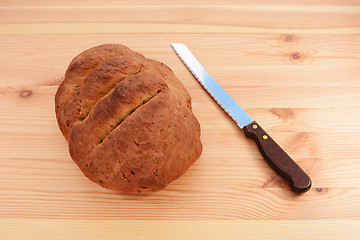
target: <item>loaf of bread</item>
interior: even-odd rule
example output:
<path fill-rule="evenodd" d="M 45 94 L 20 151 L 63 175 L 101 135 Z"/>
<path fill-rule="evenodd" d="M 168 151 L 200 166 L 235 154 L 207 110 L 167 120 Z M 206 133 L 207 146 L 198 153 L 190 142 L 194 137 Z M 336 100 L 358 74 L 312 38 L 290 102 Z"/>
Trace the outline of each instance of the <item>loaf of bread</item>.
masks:
<path fill-rule="evenodd" d="M 184 174 L 187 170 L 199 157 L 202 151 L 202 145 L 200 139 L 200 126 L 192 111 L 190 96 L 182 84 L 168 67 L 162 63 L 148 59 L 124 46 L 116 44 L 105 44 L 86 50 L 72 60 L 65 74 L 64 80 L 59 87 L 55 97 L 55 105 L 57 121 L 61 131 L 68 142 L 71 157 L 85 175 L 91 180 L 103 187 L 127 192 L 157 191 L 165 188 L 168 184 Z"/>

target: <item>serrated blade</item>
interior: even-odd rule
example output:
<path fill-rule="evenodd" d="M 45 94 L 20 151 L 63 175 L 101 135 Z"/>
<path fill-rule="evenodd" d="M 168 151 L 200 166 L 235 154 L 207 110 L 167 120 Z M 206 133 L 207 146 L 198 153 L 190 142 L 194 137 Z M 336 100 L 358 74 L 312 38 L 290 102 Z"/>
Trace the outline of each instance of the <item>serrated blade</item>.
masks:
<path fill-rule="evenodd" d="M 172 43 L 170 44 L 176 53 L 183 62 L 192 73 L 195 77 L 207 91 L 216 101 L 228 114 L 237 124 L 241 129 L 245 126 L 254 121 L 233 99 L 209 74 L 185 45 L 180 43 Z"/>

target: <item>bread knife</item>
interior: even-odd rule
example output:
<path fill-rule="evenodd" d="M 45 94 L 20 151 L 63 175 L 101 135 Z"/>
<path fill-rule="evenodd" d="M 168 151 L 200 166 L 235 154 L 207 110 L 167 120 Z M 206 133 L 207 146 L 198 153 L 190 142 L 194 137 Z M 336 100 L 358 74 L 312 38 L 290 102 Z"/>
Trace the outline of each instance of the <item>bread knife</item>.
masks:
<path fill-rule="evenodd" d="M 253 120 L 209 74 L 185 45 L 180 43 L 171 43 L 171 46 L 182 61 L 200 83 L 215 100 L 236 123 L 240 128 L 244 130 L 246 137 L 253 139 L 256 143 L 263 157 L 270 166 L 281 176 L 290 183 L 290 187 L 293 192 L 299 193 L 303 193 L 309 190 L 311 186 L 311 179 L 268 134 L 257 122 Z"/>

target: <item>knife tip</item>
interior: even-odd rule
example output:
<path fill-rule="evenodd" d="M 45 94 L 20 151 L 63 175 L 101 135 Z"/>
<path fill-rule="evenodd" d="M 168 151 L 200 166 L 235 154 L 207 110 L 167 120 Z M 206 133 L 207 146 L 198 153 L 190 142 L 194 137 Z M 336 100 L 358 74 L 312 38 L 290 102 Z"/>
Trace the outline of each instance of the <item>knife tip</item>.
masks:
<path fill-rule="evenodd" d="M 184 46 L 184 44 L 180 43 L 170 43 L 171 47 L 175 48 L 177 46 Z"/>

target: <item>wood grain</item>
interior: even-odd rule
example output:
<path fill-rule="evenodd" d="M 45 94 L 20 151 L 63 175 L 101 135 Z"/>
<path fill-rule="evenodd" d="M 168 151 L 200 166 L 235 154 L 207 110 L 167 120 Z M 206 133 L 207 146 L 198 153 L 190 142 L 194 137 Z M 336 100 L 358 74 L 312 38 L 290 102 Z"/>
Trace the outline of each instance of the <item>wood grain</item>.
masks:
<path fill-rule="evenodd" d="M 245 240 L 256 239 L 275 239 L 284 240 L 288 239 L 290 234 L 294 234 L 290 237 L 295 240 L 310 239 L 326 240 L 341 239 L 355 240 L 360 233 L 360 221 L 255 221 L 224 221 L 220 222 L 208 221 L 148 221 L 144 220 L 138 221 L 106 220 L 99 221 L 89 220 L 64 220 L 42 219 L 5 219 L 0 221 L 0 229 L 6 229 L 5 235 L 2 236 L 8 239 L 58 239 L 60 235 L 66 238 L 107 239 L 129 238 L 134 239 L 185 239 L 234 239 L 234 237 L 240 238 Z"/>
<path fill-rule="evenodd" d="M 359 237 L 360 217 L 360 2 L 356 0 L 343 1 L 337 0 L 271 1 L 233 0 L 167 1 L 163 0 L 130 2 L 110 0 L 102 1 L 39 0 L 21 1 L 0 1 L 0 231 L 1 239 L 38 239 L 61 238 L 117 239 L 121 236 L 141 239 L 199 239 L 279 239 L 355 239 Z M 187 173 L 161 192 L 136 195 L 126 195 L 102 188 L 86 179 L 70 158 L 67 145 L 57 126 L 54 110 L 54 94 L 71 59 L 83 50 L 104 43 L 121 43 L 149 57 L 163 62 L 173 69 L 192 97 L 194 113 L 200 121 L 204 148 L 202 156 Z M 170 48 L 169 42 L 184 42 L 214 78 L 247 111 L 312 178 L 314 188 L 300 197 L 290 192 L 288 184 L 267 165 L 256 147 L 202 88 Z"/>
<path fill-rule="evenodd" d="M 146 34 L 147 42 L 142 41 L 144 35 L 138 34 L 73 34 L 69 35 L 57 34 L 41 34 L 39 35 L 0 35 L 0 41 L 4 44 L 0 45 L 2 71 L 0 72 L 1 86 L 24 85 L 57 85 L 62 79 L 63 74 L 73 56 L 90 47 L 104 43 L 122 43 L 150 58 L 156 59 L 169 65 L 180 78 L 191 88 L 198 85 L 189 72 L 169 47 L 170 42 L 185 42 L 201 62 L 220 83 L 224 87 L 231 87 L 235 84 L 240 87 L 247 86 L 302 87 L 308 86 L 319 87 L 360 87 L 360 82 L 356 80 L 360 74 L 359 61 L 360 39 L 359 35 L 322 35 L 272 34 L 261 35 L 235 34 L 224 35 L 218 34 Z M 36 71 L 29 71 L 29 69 L 36 69 Z"/>
<path fill-rule="evenodd" d="M 321 1 L 305 1 L 300 4 L 296 1 L 275 1 L 276 4 L 261 1 L 255 5 L 252 1 L 243 1 L 241 5 L 236 1 L 201 1 L 185 1 L 170 3 L 166 1 L 137 1 L 136 5 L 129 3 L 110 1 L 102 1 L 101 5 L 92 1 L 80 3 L 71 3 L 71 1 L 41 1 L 4 4 L 0 9 L 0 33 L 5 34 L 64 33 L 285 33 L 289 32 L 304 33 L 313 33 L 360 34 L 360 5 L 358 1 L 331 1 L 328 5 Z"/>

